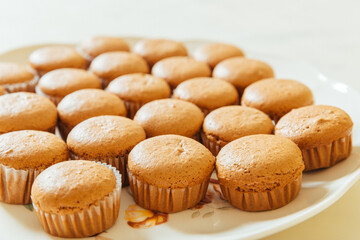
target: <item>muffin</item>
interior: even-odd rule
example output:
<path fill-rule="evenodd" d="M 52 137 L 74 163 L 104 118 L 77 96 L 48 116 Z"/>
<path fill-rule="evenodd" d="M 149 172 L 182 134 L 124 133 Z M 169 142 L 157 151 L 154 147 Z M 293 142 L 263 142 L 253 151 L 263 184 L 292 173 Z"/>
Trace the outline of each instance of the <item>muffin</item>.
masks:
<path fill-rule="evenodd" d="M 213 110 L 225 106 L 230 105 L 234 105 L 238 103 L 238 94 L 236 88 L 229 83 L 221 79 L 209 78 L 201 77 L 203 78 L 195 78 L 187 80 L 178 85 L 174 91 L 172 97 L 178 99 L 184 100 L 193 103 L 199 107 L 203 112 L 206 115 Z"/>
<path fill-rule="evenodd" d="M 222 148 L 217 157 L 216 164 L 216 170 L 222 193 L 229 203 L 242 210 L 249 211 L 259 211 L 272 210 L 283 206 L 287 204 L 295 198 L 301 189 L 302 176 L 302 172 L 304 168 L 301 151 L 294 142 L 286 138 L 273 135 L 260 134 L 243 137 L 233 141 Z"/>
<path fill-rule="evenodd" d="M 214 69 L 212 75 L 215 78 L 219 78 L 227 81 L 233 84 L 237 88 L 240 95 L 241 95 L 245 88 L 251 84 L 262 79 L 274 77 L 274 72 L 270 65 L 264 62 L 258 60 L 250 59 L 242 57 L 234 57 L 225 60 L 219 63 Z"/>
<path fill-rule="evenodd" d="M 152 75 L 162 78 L 168 82 L 170 86 L 174 89 L 182 82 L 189 79 L 197 77 L 210 77 L 211 73 L 210 67 L 206 63 L 198 61 L 189 57 L 178 57 L 170 57 L 162 60 L 158 62 L 153 66 L 152 71 Z"/>
<path fill-rule="evenodd" d="M 177 135 L 164 135 L 148 139 L 138 144 L 129 154 L 128 171 L 130 186 L 135 202 L 142 207 L 156 211 L 168 213 L 179 212 L 194 206 L 204 198 L 208 187 L 209 180 L 214 168 L 215 159 L 211 152 L 202 145 L 194 140 L 189 138 Z"/>
<path fill-rule="evenodd" d="M 99 77 L 102 83 L 103 89 L 114 79 L 118 77 L 126 74 L 135 73 L 149 73 L 149 68 L 145 60 L 137 54 L 119 51 L 114 52 L 109 52 L 101 54 L 95 58 L 92 62 L 90 66 L 89 71 L 93 73 Z"/>
<path fill-rule="evenodd" d="M 195 105 L 185 101 L 174 99 L 163 99 L 150 102 L 141 107 L 133 119 L 140 124 L 144 129 L 148 138 L 160 135 L 171 134 L 175 134 L 192 138 L 196 140 L 200 141 L 200 131 L 204 116 L 200 109 Z"/>
<path fill-rule="evenodd" d="M 206 116 L 203 124 L 201 136 L 202 138 L 202 143 L 216 156 L 222 147 L 232 141 L 245 136 L 259 134 L 272 134 L 274 127 L 274 125 L 270 118 L 264 113 L 256 109 L 242 106 L 226 106 L 215 110 Z"/>
<path fill-rule="evenodd" d="M 38 81 L 38 77 L 34 75 L 32 71 L 26 67 L 15 63 L 5 62 L 0 62 L 0 85 L 5 91 L 9 93 L 18 92 L 35 92 L 35 87 Z"/>
<path fill-rule="evenodd" d="M 32 184 L 39 173 L 48 167 L 56 163 L 68 160 L 69 156 L 68 150 L 65 142 L 53 134 L 47 132 L 30 130 L 21 130 L 0 135 L 0 169 L 1 173 L 0 184 L 0 201 L 12 204 L 26 204 L 31 203 L 30 194 Z"/>
<path fill-rule="evenodd" d="M 149 74 L 136 73 L 134 74 L 128 74 L 117 78 L 110 83 L 106 90 L 107 91 L 115 94 L 123 100 L 127 110 L 128 117 L 133 118 L 140 107 L 146 103 L 158 99 L 169 98 L 171 91 L 169 85 L 163 79 L 153 76 Z"/>
<path fill-rule="evenodd" d="M 51 46 L 49 47 L 45 47 L 38 49 L 32 53 L 29 57 L 29 63 L 32 68 L 35 69 L 38 75 L 41 76 L 50 71 L 61 68 L 79 68 L 83 69 L 87 68 L 87 61 L 74 49 L 70 47 L 62 46 Z"/>
<path fill-rule="evenodd" d="M 57 109 L 59 117 L 58 125 L 61 136 L 65 140 L 69 132 L 78 124 L 83 121 L 92 117 L 103 115 L 109 115 L 126 116 L 127 112 L 124 103 L 115 95 L 111 93 L 98 89 L 82 89 L 74 92 L 68 95 L 58 104 Z"/>
<path fill-rule="evenodd" d="M 295 142 L 302 151 L 304 163 L 305 163 L 305 171 L 330 167 L 342 160 L 346 159 L 351 153 L 352 149 L 352 131 L 353 123 L 349 115 L 345 112 L 337 107 L 322 105 L 314 105 L 300 108 L 293 110 L 281 118 L 275 127 L 275 135 L 286 137 Z"/>
<path fill-rule="evenodd" d="M 128 184 L 126 174 L 127 156 L 131 149 L 137 144 L 145 139 L 146 137 L 144 129 L 134 121 L 124 117 L 116 116 L 98 116 L 86 120 L 77 125 L 69 134 L 67 139 L 67 143 L 70 153 L 72 159 L 79 159 L 97 161 L 109 164 L 119 170 L 122 175 L 122 183 L 126 185 Z"/>
<path fill-rule="evenodd" d="M 86 59 L 90 62 L 96 57 L 101 54 L 106 52 L 117 51 L 130 51 L 130 47 L 124 39 L 118 37 L 102 36 L 96 36 L 85 39 L 82 43 L 78 45 L 77 49 L 80 54 Z"/>
<path fill-rule="evenodd" d="M 18 93 L 13 93 L 0 96 L 0 134 L 1 134 L 13 131 L 24 130 L 37 130 L 46 131 L 54 133 L 57 120 L 57 114 L 56 107 L 51 101 L 44 97 L 31 93 L 20 92 Z"/>
<path fill-rule="evenodd" d="M 49 72 L 42 77 L 36 87 L 36 93 L 46 97 L 52 101 L 56 105 L 67 95 L 75 91 L 82 89 L 95 88 L 100 89 L 101 85 L 100 81 L 97 76 L 86 71 L 82 69 L 66 68 L 62 68 L 64 69 L 59 69 Z"/>
<path fill-rule="evenodd" d="M 244 55 L 243 51 L 237 47 L 229 44 L 221 43 L 210 43 L 201 46 L 194 50 L 193 56 L 196 60 L 205 62 L 213 69 L 217 64 L 226 59 L 234 57 L 243 57 Z"/>
<path fill-rule="evenodd" d="M 153 66 L 157 62 L 165 58 L 177 56 L 186 56 L 188 55 L 186 47 L 180 42 L 172 40 L 166 39 L 144 39 L 136 43 L 133 51 L 143 57 L 147 62 L 149 66 Z"/>
<path fill-rule="evenodd" d="M 0 95 L 4 95 L 5 93 L 5 92 L 4 88 L 0 86 Z"/>
<path fill-rule="evenodd" d="M 53 236 L 70 238 L 79 237 L 88 237 L 102 232 L 114 225 L 118 217 L 120 207 L 121 185 L 121 176 L 114 168 L 108 165 L 87 161 L 68 161 L 53 165 L 45 170 L 36 178 L 31 191 L 31 197 L 33 201 L 33 206 L 39 221 L 45 231 Z"/>
<path fill-rule="evenodd" d="M 271 118 L 276 122 L 284 115 L 293 109 L 314 104 L 313 96 L 311 91 L 308 87 L 301 83 L 293 80 L 283 79 L 278 79 L 272 78 L 262 80 L 255 83 L 246 88 L 241 99 L 241 104 L 245 106 L 256 108 L 266 113 Z"/>

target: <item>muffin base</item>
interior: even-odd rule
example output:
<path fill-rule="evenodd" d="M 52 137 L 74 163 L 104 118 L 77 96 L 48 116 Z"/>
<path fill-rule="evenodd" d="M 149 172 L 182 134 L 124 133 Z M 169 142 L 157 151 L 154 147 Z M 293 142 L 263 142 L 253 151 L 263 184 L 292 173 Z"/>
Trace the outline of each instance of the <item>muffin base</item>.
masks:
<path fill-rule="evenodd" d="M 130 101 L 123 100 L 125 106 L 127 111 L 127 117 L 131 119 L 133 119 L 136 113 L 141 107 L 143 104 Z"/>
<path fill-rule="evenodd" d="M 37 85 L 35 88 L 36 95 L 37 94 L 41 96 L 43 96 L 47 98 L 51 101 L 57 106 L 59 103 L 63 98 L 62 96 L 53 96 L 45 94 Z"/>
<path fill-rule="evenodd" d="M 31 194 L 31 188 L 34 181 L 36 177 L 40 174 L 42 170 L 35 169 L 17 170 L 13 168 L 0 164 L 0 201 L 11 204 L 27 204 L 31 203 L 30 192 Z"/>
<path fill-rule="evenodd" d="M 202 144 L 209 149 L 211 153 L 215 156 L 217 156 L 222 147 L 218 144 L 217 143 L 212 141 L 207 138 L 205 133 L 203 132 L 201 132 L 201 136 Z"/>
<path fill-rule="evenodd" d="M 121 188 L 121 177 L 117 170 L 113 167 L 105 164 L 102 164 L 112 170 L 116 177 L 116 186 L 113 192 L 87 209 L 83 209 L 75 212 L 66 214 L 43 212 L 40 207 L 33 204 L 36 214 L 44 230 L 49 234 L 60 237 L 88 237 L 104 231 L 114 225 L 118 217 L 120 208 Z"/>
<path fill-rule="evenodd" d="M 94 159 L 88 158 L 81 156 L 79 156 L 70 151 L 70 156 L 72 160 L 86 160 L 104 163 L 112 166 L 116 168 L 116 170 L 118 170 L 122 176 L 122 186 L 124 187 L 129 185 L 129 183 L 126 171 L 127 167 L 128 155 L 128 153 L 124 154 L 125 155 L 120 155 L 113 157 L 107 157 Z"/>
<path fill-rule="evenodd" d="M 170 213 L 179 212 L 185 210 L 194 206 L 200 202 L 204 197 L 207 191 L 209 182 L 210 176 L 202 183 L 194 186 L 183 188 L 176 189 L 162 188 L 142 182 L 127 169 L 130 186 L 135 202 L 140 206 L 144 208 L 152 210 L 166 213 Z"/>
<path fill-rule="evenodd" d="M 305 166 L 305 171 L 309 171 L 317 169 L 326 168 L 330 167 L 343 160 L 347 158 L 351 154 L 352 148 L 352 136 L 351 134 L 347 136 L 339 139 L 327 145 L 322 145 L 314 148 L 308 149 L 302 149 L 303 158 Z"/>
<path fill-rule="evenodd" d="M 302 174 L 292 182 L 288 184 L 283 187 L 276 188 L 272 190 L 263 192 L 241 192 L 235 189 L 227 187 L 228 186 L 221 185 L 221 190 L 225 198 L 232 205 L 242 210 L 247 211 L 264 211 L 276 209 L 281 207 L 287 204 L 293 200 L 298 194 L 301 188 L 302 176 Z"/>
<path fill-rule="evenodd" d="M 2 86 L 7 93 L 22 92 L 35 92 L 35 87 L 37 84 L 39 80 L 39 78 L 38 77 L 34 77 L 32 80 L 24 82 L 19 83 L 7 84 L 2 85 Z"/>

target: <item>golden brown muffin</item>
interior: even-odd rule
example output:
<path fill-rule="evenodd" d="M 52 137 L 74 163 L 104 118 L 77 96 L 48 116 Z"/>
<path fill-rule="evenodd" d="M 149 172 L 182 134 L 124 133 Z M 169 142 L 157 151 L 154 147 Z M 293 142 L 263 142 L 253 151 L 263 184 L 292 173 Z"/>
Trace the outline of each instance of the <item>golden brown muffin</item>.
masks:
<path fill-rule="evenodd" d="M 64 69 L 59 69 L 49 72 L 42 77 L 36 87 L 36 93 L 46 97 L 52 101 L 56 105 L 67 95 L 73 92 L 81 89 L 85 89 L 94 88 L 101 89 L 101 85 L 100 81 L 97 76 L 86 71 L 82 69 L 66 68 L 62 68 Z"/>
<path fill-rule="evenodd" d="M 165 58 L 177 56 L 186 56 L 188 55 L 186 47 L 180 42 L 172 40 L 166 39 L 144 39 L 136 43 L 134 47 L 134 52 L 138 54 L 144 58 L 151 67 L 157 62 Z"/>
<path fill-rule="evenodd" d="M 78 45 L 77 49 L 82 56 L 90 62 L 96 57 L 101 54 L 106 52 L 117 51 L 130 51 L 130 47 L 124 39 L 118 37 L 104 36 L 95 36 L 86 39 L 81 43 Z"/>
<path fill-rule="evenodd" d="M 258 60 L 241 57 L 234 57 L 225 60 L 219 63 L 214 69 L 212 75 L 213 77 L 222 79 L 227 81 L 233 84 L 238 90 L 240 95 L 241 95 L 245 88 L 251 84 L 262 79 L 274 77 L 274 72 L 272 68 L 266 63 Z"/>
<path fill-rule="evenodd" d="M 89 161 L 68 161 L 53 165 L 41 173 L 34 182 L 31 192 L 31 196 L 33 200 L 33 205 L 39 221 L 45 231 L 50 234 L 59 237 L 88 237 L 104 231 L 112 226 L 116 222 L 118 215 L 120 206 L 121 184 L 121 177 L 117 171 L 109 165 L 105 165 Z"/>
<path fill-rule="evenodd" d="M 205 62 L 213 69 L 217 64 L 226 59 L 233 57 L 243 57 L 244 55 L 243 51 L 237 47 L 236 46 L 224 43 L 211 43 L 200 46 L 196 49 L 195 50 L 193 56 L 196 60 Z"/>
<path fill-rule="evenodd" d="M 352 146 L 352 131 L 353 123 L 349 115 L 345 112 L 337 107 L 322 105 L 314 105 L 300 108 L 293 110 L 280 119 L 275 128 L 275 134 L 281 136 L 289 138 L 297 144 L 302 151 L 306 171 L 322 168 L 331 167 L 340 161 L 345 159 L 351 154 Z"/>
<path fill-rule="evenodd" d="M 63 139 L 65 140 L 69 132 L 78 124 L 83 121 L 92 117 L 103 115 L 109 115 L 126 116 L 127 112 L 124 103 L 115 95 L 111 93 L 98 89 L 82 89 L 74 92 L 68 95 L 58 104 L 57 109 L 59 116 L 59 120 L 58 124 L 59 130 Z"/>
<path fill-rule="evenodd" d="M 205 117 L 202 129 L 202 143 L 216 156 L 222 147 L 232 141 L 245 136 L 259 134 L 272 134 L 274 127 L 274 125 L 271 119 L 264 113 L 256 109 L 242 106 L 226 106 L 215 110 Z"/>
<path fill-rule="evenodd" d="M 157 211 L 169 213 L 174 212 L 178 212 L 194 206 L 205 196 L 209 181 L 210 176 L 214 168 L 215 159 L 209 150 L 195 140 L 185 137 L 177 135 L 164 135 L 151 138 L 144 141 L 137 145 L 129 154 L 128 170 L 130 185 L 135 202 L 142 207 Z"/>
<path fill-rule="evenodd" d="M 241 99 L 241 104 L 245 106 L 252 107 L 261 110 L 267 114 L 276 122 L 284 115 L 293 109 L 313 104 L 314 102 L 312 93 L 310 89 L 305 85 L 297 81 L 285 79 L 278 79 L 273 78 L 261 80 L 255 83 L 246 88 Z"/>
<path fill-rule="evenodd" d="M 0 87 L 4 88 L 8 93 L 17 92 L 35 92 L 35 87 L 38 81 L 38 77 L 32 72 L 32 70 L 24 66 L 15 63 L 7 62 L 0 62 Z"/>
<path fill-rule="evenodd" d="M 5 93 L 5 92 L 4 88 L 0 86 L 0 95 L 4 95 Z"/>
<path fill-rule="evenodd" d="M 233 141 L 222 148 L 217 157 L 216 166 L 217 174 L 223 195 L 232 205 L 246 211 L 260 211 L 276 209 L 287 204 L 296 197 L 301 188 L 302 172 L 304 168 L 301 151 L 294 142 L 286 138 L 278 136 L 261 134 L 243 137 Z"/>
<path fill-rule="evenodd" d="M 185 101 L 174 99 L 163 99 L 150 102 L 141 107 L 133 119 L 140 124 L 144 129 L 148 138 L 160 135 L 169 134 L 176 134 L 200 140 L 200 135 L 199 137 L 200 130 L 204 117 L 204 115 L 196 105 Z"/>
<path fill-rule="evenodd" d="M 61 68 L 78 68 L 85 69 L 87 66 L 87 61 L 74 49 L 70 47 L 62 46 L 51 46 L 49 47 L 45 47 L 38 49 L 32 53 L 29 57 L 29 63 L 32 68 L 35 69 L 38 75 L 41 76 L 50 71 Z"/>
<path fill-rule="evenodd" d="M 47 132 L 30 130 L 24 130 L 22 131 L 16 131 L 0 135 L 0 168 L 2 175 L 0 179 L 0 201 L 13 204 L 27 204 L 31 202 L 30 195 L 31 187 L 34 180 L 41 171 L 50 166 L 59 162 L 68 160 L 69 154 L 66 143 L 53 134 Z"/>
<path fill-rule="evenodd" d="M 57 120 L 57 114 L 56 107 L 51 101 L 44 97 L 31 93 L 20 92 L 18 93 L 7 94 L 0 97 L 0 134 L 1 134 L 13 131 L 24 130 L 39 130 L 43 131 L 54 132 Z"/>
<path fill-rule="evenodd" d="M 109 52 L 101 54 L 93 60 L 90 66 L 89 71 L 93 73 L 99 77 L 102 82 L 103 89 L 114 79 L 118 77 L 126 74 L 137 73 L 149 73 L 149 68 L 146 62 L 143 58 L 138 55 L 134 53 L 130 53 L 126 52 L 117 51 L 115 52 Z"/>
<path fill-rule="evenodd" d="M 187 80 L 178 85 L 174 91 L 172 97 L 178 99 L 184 100 L 193 103 L 199 107 L 203 112 L 206 115 L 213 110 L 224 106 L 238 104 L 238 94 L 236 88 L 229 83 L 221 79 L 209 78 L 201 77 L 203 78 L 195 78 Z"/>
<path fill-rule="evenodd" d="M 206 63 L 198 61 L 189 57 L 178 57 L 170 57 L 162 60 L 158 62 L 153 66 L 152 71 L 152 75 L 162 78 L 167 81 L 172 88 L 174 88 L 184 81 L 192 78 L 199 77 L 210 77 L 211 73 L 211 69 Z"/>
<path fill-rule="evenodd" d="M 123 100 L 125 105 L 127 109 L 128 117 L 133 118 L 142 105 L 148 102 L 159 99 L 168 98 L 170 97 L 171 90 L 167 82 L 160 78 L 153 76 L 149 74 L 136 73 L 134 74 L 130 74 L 124 75 L 113 80 L 109 85 L 106 90 L 107 91 L 115 94 Z"/>
<path fill-rule="evenodd" d="M 111 165 L 115 167 L 119 170 L 123 177 L 123 184 L 127 185 L 126 169 L 128 153 L 135 145 L 144 140 L 146 137 L 144 129 L 137 123 L 125 117 L 113 116 L 98 116 L 86 120 L 77 125 L 68 135 L 67 142 L 72 159 L 79 159 L 96 161 L 100 161 Z"/>

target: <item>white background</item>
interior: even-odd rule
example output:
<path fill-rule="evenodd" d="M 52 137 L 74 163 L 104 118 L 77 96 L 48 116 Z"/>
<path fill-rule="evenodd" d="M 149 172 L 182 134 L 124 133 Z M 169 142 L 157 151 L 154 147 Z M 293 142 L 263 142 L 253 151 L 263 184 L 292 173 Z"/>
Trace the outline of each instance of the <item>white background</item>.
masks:
<path fill-rule="evenodd" d="M 65 42 L 76 42 L 88 36 L 102 34 L 126 36 L 163 37 L 178 39 L 207 39 L 232 43 L 248 50 L 305 61 L 315 66 L 329 78 L 344 82 L 360 91 L 360 1 L 356 0 L 335 1 L 331 0 L 305 0 L 301 1 L 269 0 L 236 1 L 220 0 L 133 0 L 126 1 L 114 0 L 22 0 L 0 0 L 0 53 L 21 46 L 40 43 Z M 329 209 L 299 225 L 272 236 L 267 239 L 360 239 L 360 184 L 358 183 L 341 199 Z"/>

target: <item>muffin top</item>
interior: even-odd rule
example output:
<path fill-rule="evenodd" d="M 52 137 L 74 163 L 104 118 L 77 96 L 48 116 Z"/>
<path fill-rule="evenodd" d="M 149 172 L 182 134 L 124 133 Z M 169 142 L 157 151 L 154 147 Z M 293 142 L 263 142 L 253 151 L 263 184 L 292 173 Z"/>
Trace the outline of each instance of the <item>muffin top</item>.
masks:
<path fill-rule="evenodd" d="M 147 137 L 151 137 L 159 135 L 170 134 L 176 134 L 188 137 L 193 137 L 200 130 L 204 117 L 204 116 L 200 109 L 195 105 L 189 102 L 175 99 L 162 99 L 150 102 L 141 107 L 137 112 L 134 118 L 134 120 L 140 124 L 145 130 Z"/>
<path fill-rule="evenodd" d="M 233 45 L 222 43 L 208 43 L 210 44 L 206 44 L 199 47 L 195 50 L 193 55 L 196 60 L 205 62 L 212 68 L 214 68 L 217 64 L 226 59 L 239 56 L 240 57 L 244 56 L 244 54 L 242 50 L 237 47 Z"/>
<path fill-rule="evenodd" d="M 165 58 L 176 56 L 186 56 L 188 55 L 186 47 L 180 42 L 172 40 L 166 39 L 144 39 L 136 43 L 134 47 L 134 52 L 141 56 L 147 61 L 150 66 L 153 66 L 157 62 Z"/>
<path fill-rule="evenodd" d="M 228 186 L 241 192 L 263 192 L 272 190 L 278 187 L 283 187 L 297 179 L 301 175 L 304 168 L 304 164 L 302 158 L 302 153 L 295 143 L 286 138 L 273 135 L 259 134 L 240 138 L 231 142 L 222 148 L 217 157 L 216 166 L 217 174 L 220 184 Z"/>
<path fill-rule="evenodd" d="M 324 105 L 313 105 L 295 109 L 282 117 L 275 127 L 275 134 L 281 136 L 289 138 L 293 141 L 302 149 L 312 148 L 317 146 L 330 144 L 334 141 L 347 136 L 351 134 L 353 123 L 349 115 L 344 111 L 336 107 Z"/>
<path fill-rule="evenodd" d="M 16 131 L 0 135 L 0 163 L 4 165 L 18 170 L 33 169 L 44 169 L 56 163 L 68 160 L 69 156 L 67 145 L 57 136 L 48 132 L 29 130 L 24 130 L 22 131 Z"/>
<path fill-rule="evenodd" d="M 111 80 L 122 75 L 133 73 L 149 73 L 149 68 L 146 62 L 143 58 L 138 55 L 134 53 L 125 52 L 121 51 L 117 51 L 115 52 L 107 52 L 101 54 L 93 60 L 90 66 L 89 70 L 93 73 L 101 78 L 105 79 L 109 79 Z"/>
<path fill-rule="evenodd" d="M 67 143 L 70 151 L 79 156 L 83 156 L 87 158 L 112 157 L 127 153 L 137 144 L 146 138 L 144 129 L 134 121 L 124 117 L 116 116 L 98 116 L 85 120 L 72 129 L 67 138 Z"/>
<path fill-rule="evenodd" d="M 74 160 L 59 163 L 52 166 L 43 171 L 35 180 L 31 192 L 32 199 L 35 206 L 41 206 L 41 210 L 48 213 L 66 214 L 87 209 L 106 197 L 113 192 L 117 184 L 117 180 L 112 170 L 101 164 L 92 161 Z"/>
<path fill-rule="evenodd" d="M 274 73 L 272 68 L 267 64 L 261 61 L 242 57 L 234 57 L 225 60 L 221 62 L 214 68 L 213 73 L 213 77 L 223 79 L 231 83 L 241 92 L 248 86 L 253 83 L 257 81 L 262 79 L 274 77 Z"/>
<path fill-rule="evenodd" d="M 66 68 L 62 68 L 49 72 L 43 76 L 41 78 L 37 86 L 40 90 L 42 92 L 48 95 L 54 96 L 58 96 L 63 97 L 73 92 L 81 89 L 90 88 L 101 88 L 101 83 L 97 76 L 86 71 L 82 69 Z"/>
<path fill-rule="evenodd" d="M 146 103 L 156 99 L 169 98 L 171 90 L 169 86 L 166 81 L 160 78 L 153 76 L 149 74 L 136 73 L 134 74 L 130 74 L 124 75 L 113 80 L 109 85 L 106 90 L 115 94 L 124 100 L 133 102 Z"/>
<path fill-rule="evenodd" d="M 177 57 L 170 57 L 162 60 L 158 62 L 153 66 L 152 71 L 153 75 L 164 79 L 174 88 L 182 82 L 189 79 L 197 77 L 209 77 L 211 74 L 211 69 L 206 63 L 198 61 L 189 57 L 183 57 L 179 56 Z"/>
<path fill-rule="evenodd" d="M 238 98 L 238 94 L 236 88 L 232 85 L 224 80 L 206 77 L 199 78 L 195 78 L 187 80 L 178 85 L 176 89 L 174 90 L 173 95 L 174 98 L 180 99 L 191 102 L 201 108 L 205 108 L 211 110 L 224 106 L 233 104 L 237 102 Z"/>
<path fill-rule="evenodd" d="M 64 97 L 58 105 L 57 108 L 60 120 L 65 123 L 69 127 L 71 128 L 75 126 L 79 123 L 89 118 L 102 115 L 113 115 L 126 116 L 126 109 L 122 100 L 115 95 L 111 93 L 98 89 L 82 89 L 74 92 Z"/>
<path fill-rule="evenodd" d="M 56 107 L 51 101 L 44 97 L 35 94 L 33 93 L 19 92 L 17 93 L 13 93 L 0 96 L 0 134 L 13 131 L 22 130 L 41 130 L 46 131 L 50 129 L 56 125 L 57 119 L 57 114 Z"/>
<path fill-rule="evenodd" d="M 0 85 L 7 84 L 13 84 L 27 82 L 33 80 L 35 76 L 34 75 L 27 67 L 15 63 L 7 62 L 0 62 Z"/>
<path fill-rule="evenodd" d="M 125 40 L 121 38 L 117 37 L 105 36 L 95 36 L 85 39 L 82 43 L 81 42 L 77 48 L 77 49 L 81 55 L 83 55 L 86 59 L 90 61 L 92 60 L 99 55 L 106 52 L 117 51 L 128 51 L 130 50 L 129 46 Z"/>
<path fill-rule="evenodd" d="M 44 47 L 34 51 L 29 57 L 29 62 L 31 66 L 35 69 L 42 75 L 49 71 L 54 70 L 60 68 L 86 68 L 87 64 L 86 60 L 74 49 L 70 47 L 62 46 L 51 46 L 49 47 Z"/>
<path fill-rule="evenodd" d="M 200 184 L 208 179 L 214 168 L 215 158 L 208 149 L 198 142 L 189 138 L 177 135 L 164 135 L 148 139 L 138 144 L 130 153 L 128 159 L 128 168 L 130 172 L 140 180 L 152 185 L 163 188 L 169 188 L 173 189 L 189 187 Z"/>
<path fill-rule="evenodd" d="M 278 79 L 272 78 L 262 80 L 255 83 L 246 88 L 244 92 L 241 100 L 241 104 L 247 106 L 253 107 L 258 109 L 266 113 L 273 119 L 276 121 L 284 115 L 293 109 L 313 104 L 314 103 L 313 96 L 311 91 L 308 87 L 301 83 L 293 80 L 283 79 Z"/>
<path fill-rule="evenodd" d="M 208 114 L 205 119 L 203 125 L 203 131 L 209 140 L 219 143 L 219 145 L 224 146 L 228 143 L 238 138 L 250 135 L 259 134 L 271 134 L 274 128 L 274 125 L 270 118 L 264 113 L 256 109 L 248 107 L 240 106 L 226 106 L 215 110 Z"/>

